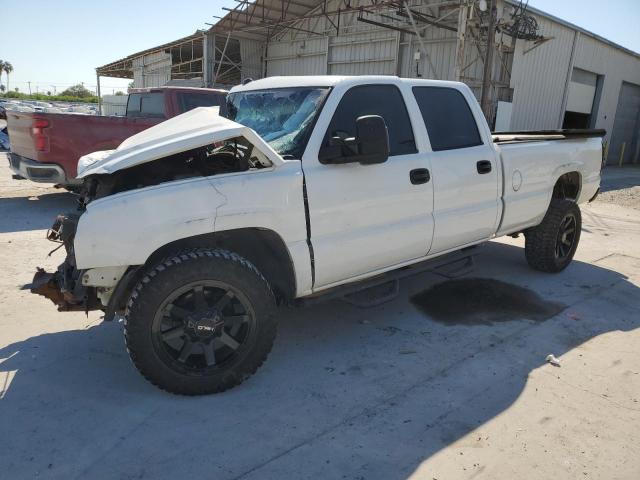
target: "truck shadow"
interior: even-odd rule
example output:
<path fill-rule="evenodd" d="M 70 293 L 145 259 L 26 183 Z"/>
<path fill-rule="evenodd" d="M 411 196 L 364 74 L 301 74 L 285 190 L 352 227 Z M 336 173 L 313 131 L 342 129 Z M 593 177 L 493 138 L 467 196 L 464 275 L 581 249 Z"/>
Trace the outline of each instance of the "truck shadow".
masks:
<path fill-rule="evenodd" d="M 14 197 L 0 197 L 0 233 L 7 233 L 45 229 L 50 228 L 58 214 L 76 210 L 76 197 L 68 192 L 62 191 L 60 192 L 43 194 L 34 196 Z"/>
<path fill-rule="evenodd" d="M 517 285 L 535 292 L 544 300 L 567 306 L 544 320 L 513 309 L 498 323 L 469 317 L 460 325 L 456 317 L 433 319 L 409 300 L 443 279 L 427 273 L 403 281 L 400 298 L 379 307 L 364 310 L 336 301 L 304 309 L 283 309 L 276 347 L 263 367 L 241 386 L 220 395 L 192 398 L 171 396 L 146 383 L 129 362 L 118 323 L 105 323 L 89 328 L 39 335 L 1 348 L 0 354 L 0 420 L 3 437 L 0 458 L 8 477 L 29 477 L 43 471 L 58 476 L 174 478 L 188 472 L 206 476 L 216 471 L 215 478 L 236 478 L 252 472 L 263 478 L 407 478 L 421 462 L 509 408 L 523 391 L 529 372 L 543 366 L 546 354 L 560 356 L 592 338 L 614 330 L 629 331 L 640 327 L 640 318 L 631 303 L 640 297 L 640 290 L 622 274 L 609 268 L 576 261 L 564 272 L 553 277 L 527 270 L 520 248 L 492 242 L 485 250 L 474 275 Z"/>

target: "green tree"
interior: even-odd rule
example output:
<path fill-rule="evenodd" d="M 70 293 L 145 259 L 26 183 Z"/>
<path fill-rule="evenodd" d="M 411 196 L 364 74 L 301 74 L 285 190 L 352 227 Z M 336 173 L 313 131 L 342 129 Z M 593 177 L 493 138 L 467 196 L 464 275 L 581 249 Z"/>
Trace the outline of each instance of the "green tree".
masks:
<path fill-rule="evenodd" d="M 0 92 L 4 93 L 5 92 L 6 88 L 3 84 L 0 84 Z"/>
<path fill-rule="evenodd" d="M 13 67 L 10 62 L 0 60 L 0 77 L 3 71 L 7 76 L 7 90 L 9 90 L 9 77 L 11 72 L 13 72 Z"/>
<path fill-rule="evenodd" d="M 82 84 L 78 84 L 64 90 L 60 95 L 64 96 L 81 97 L 79 98 L 89 97 L 93 96 L 92 92 L 91 92 Z"/>
<path fill-rule="evenodd" d="M 124 92 L 120 91 L 116 91 L 115 94 L 117 96 L 124 96 L 125 94 Z"/>

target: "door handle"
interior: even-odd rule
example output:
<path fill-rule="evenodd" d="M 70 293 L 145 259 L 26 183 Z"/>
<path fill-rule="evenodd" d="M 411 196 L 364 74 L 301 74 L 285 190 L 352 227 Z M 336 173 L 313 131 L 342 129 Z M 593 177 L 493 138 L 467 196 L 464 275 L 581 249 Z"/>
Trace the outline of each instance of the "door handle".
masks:
<path fill-rule="evenodd" d="M 492 170 L 492 165 L 490 161 L 486 160 L 482 160 L 477 162 L 477 171 L 479 174 L 483 174 L 490 173 Z"/>
<path fill-rule="evenodd" d="M 420 168 L 418 169 L 414 169 L 410 171 L 410 180 L 413 185 L 422 184 L 429 182 L 430 178 L 430 174 L 428 169 L 424 168 Z"/>

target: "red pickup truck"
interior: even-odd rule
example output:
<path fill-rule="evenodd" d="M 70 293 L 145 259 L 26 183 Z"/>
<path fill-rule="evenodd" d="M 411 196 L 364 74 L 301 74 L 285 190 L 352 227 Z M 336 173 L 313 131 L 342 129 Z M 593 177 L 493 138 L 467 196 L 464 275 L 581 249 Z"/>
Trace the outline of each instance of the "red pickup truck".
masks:
<path fill-rule="evenodd" d="M 218 106 L 225 108 L 226 90 L 176 87 L 161 87 L 146 89 L 135 89 L 130 91 L 125 117 L 84 115 L 78 114 L 6 111 L 11 150 L 9 157 L 10 167 L 17 176 L 39 182 L 59 184 L 65 186 L 72 186 L 81 182 L 76 179 L 78 161 L 81 156 L 96 151 L 114 149 L 125 139 L 160 122 L 200 106 Z"/>

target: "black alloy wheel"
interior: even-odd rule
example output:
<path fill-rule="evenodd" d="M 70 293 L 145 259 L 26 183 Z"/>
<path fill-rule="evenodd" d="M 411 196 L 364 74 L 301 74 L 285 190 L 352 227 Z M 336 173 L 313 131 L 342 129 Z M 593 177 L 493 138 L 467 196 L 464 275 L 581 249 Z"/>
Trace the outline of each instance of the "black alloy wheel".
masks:
<path fill-rule="evenodd" d="M 574 244 L 577 237 L 576 233 L 577 229 L 577 222 L 574 214 L 571 212 L 564 217 L 561 222 L 556 240 L 555 253 L 556 258 L 560 261 L 564 261 L 573 251 Z"/>
<path fill-rule="evenodd" d="M 207 280 L 186 285 L 175 290 L 162 304 L 156 313 L 152 328 L 154 344 L 161 359 L 171 367 L 192 375 L 205 374 L 222 367 L 241 351 L 245 342 L 255 325 L 255 315 L 246 297 L 229 285 L 219 281 Z"/>

